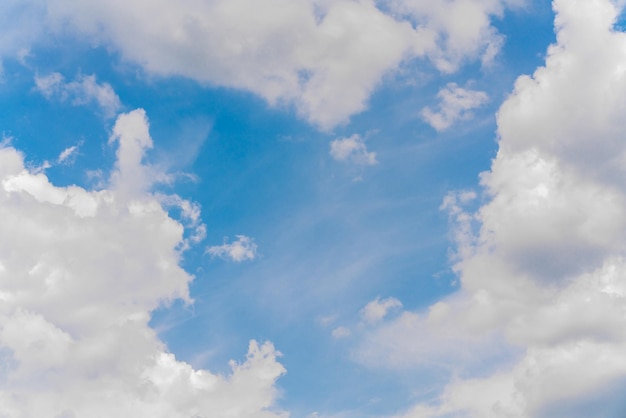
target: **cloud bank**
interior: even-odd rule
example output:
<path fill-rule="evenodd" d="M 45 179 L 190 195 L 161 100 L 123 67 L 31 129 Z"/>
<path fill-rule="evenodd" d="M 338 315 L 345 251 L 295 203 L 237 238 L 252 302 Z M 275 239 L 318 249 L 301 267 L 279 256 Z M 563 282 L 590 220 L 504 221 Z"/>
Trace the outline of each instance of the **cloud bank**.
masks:
<path fill-rule="evenodd" d="M 417 0 L 268 0 L 261 3 L 251 0 L 194 1 L 173 3 L 165 0 L 148 1 L 92 0 L 77 2 L 69 0 L 52 0 L 44 3 L 30 0 L 26 2 L 9 1 L 3 8 L 7 21 L 0 42 L 0 56 L 14 57 L 47 34 L 71 34 L 119 52 L 124 59 L 142 66 L 148 73 L 163 76 L 184 76 L 208 85 L 242 89 L 258 95 L 272 105 L 283 104 L 294 107 L 300 116 L 322 129 L 330 129 L 366 108 L 369 97 L 386 75 L 395 71 L 403 64 L 415 59 L 427 59 L 443 72 L 452 72 L 465 62 L 479 59 L 487 63 L 496 55 L 503 41 L 490 21 L 503 15 L 504 9 L 524 2 L 520 0 L 456 0 L 441 2 Z"/>
<path fill-rule="evenodd" d="M 168 215 L 158 196 L 150 192 L 152 184 L 144 172 L 149 169 L 142 161 L 146 150 L 152 145 L 145 111 L 137 110 L 118 117 L 111 139 L 118 145 L 117 162 L 107 188 L 91 191 L 75 186 L 57 187 L 42 173 L 31 173 L 25 167 L 23 154 L 6 144 L 0 151 L 0 236 L 5 237 L 0 244 L 0 356 L 3 367 L 0 371 L 0 416 L 8 418 L 133 417 L 286 417 L 285 412 L 272 412 L 277 393 L 274 381 L 286 371 L 276 359 L 279 354 L 270 343 L 251 342 L 245 361 L 231 363 L 231 373 L 225 376 L 194 368 L 171 355 L 148 324 L 152 310 L 175 299 L 191 303 L 188 286 L 192 277 L 179 266 L 185 230 L 182 224 Z M 188 213 L 191 206 L 182 206 L 181 211 Z"/>
<path fill-rule="evenodd" d="M 257 246 L 252 238 L 242 235 L 237 235 L 237 240 L 230 243 L 226 242 L 219 246 L 211 246 L 205 251 L 212 256 L 231 260 L 235 262 L 240 262 L 248 260 L 254 260 L 257 256 Z"/>
<path fill-rule="evenodd" d="M 450 194 L 442 206 L 451 216 L 456 249 L 453 266 L 460 279 L 461 290 L 422 313 L 407 311 L 369 332 L 357 355 L 363 362 L 401 368 L 431 368 L 452 377 L 433 403 L 420 403 L 401 416 L 405 418 L 440 417 L 614 417 L 626 414 L 626 406 L 621 395 L 626 384 L 626 240 L 626 188 L 625 177 L 626 147 L 624 142 L 626 99 L 626 35 L 612 28 L 622 9 L 610 0 L 556 0 L 553 4 L 556 14 L 557 43 L 549 48 L 545 64 L 532 75 L 518 78 L 515 88 L 498 112 L 499 151 L 489 172 L 481 174 L 482 197 L 470 192 Z M 467 208 L 478 201 L 483 204 L 476 212 Z"/>

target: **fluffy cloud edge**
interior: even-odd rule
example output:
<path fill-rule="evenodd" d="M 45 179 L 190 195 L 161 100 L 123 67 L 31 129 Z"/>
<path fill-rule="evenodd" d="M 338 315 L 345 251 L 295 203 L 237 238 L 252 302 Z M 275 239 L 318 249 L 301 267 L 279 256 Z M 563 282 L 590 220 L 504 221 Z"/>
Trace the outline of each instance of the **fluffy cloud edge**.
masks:
<path fill-rule="evenodd" d="M 501 16 L 507 8 L 515 7 L 521 0 L 496 0 L 485 2 L 454 1 L 443 7 L 436 2 L 392 1 L 383 7 L 371 0 L 348 1 L 344 0 L 291 2 L 286 0 L 270 0 L 260 8 L 248 0 L 222 0 L 214 2 L 197 2 L 174 6 L 163 0 L 151 3 L 96 0 L 78 5 L 68 0 L 52 0 L 44 6 L 33 0 L 19 6 L 14 1 L 6 4 L 6 16 L 28 28 L 38 27 L 37 31 L 18 30 L 10 21 L 11 36 L 20 39 L 15 49 L 0 47 L 0 57 L 14 56 L 44 36 L 52 34 L 73 34 L 118 51 L 123 59 L 137 64 L 151 74 L 162 76 L 184 76 L 204 84 L 242 89 L 258 95 L 272 105 L 288 104 L 304 119 L 323 130 L 330 130 L 349 121 L 350 117 L 366 109 L 371 95 L 386 78 L 405 63 L 418 59 L 428 60 L 444 73 L 456 72 L 464 63 L 480 60 L 486 63 L 493 59 L 503 42 L 491 20 Z"/>
<path fill-rule="evenodd" d="M 96 104 L 107 118 L 112 118 L 119 112 L 122 106 L 120 99 L 109 83 L 98 83 L 95 75 L 78 75 L 74 81 L 66 82 L 62 74 L 54 72 L 44 76 L 35 76 L 35 88 L 45 97 L 49 100 L 58 100 L 61 102 L 69 102 L 75 106 L 92 104 Z"/>
<path fill-rule="evenodd" d="M 452 265 L 460 280 L 460 290 L 422 312 L 402 311 L 398 316 L 364 331 L 362 343 L 355 353 L 356 359 L 371 366 L 433 370 L 450 378 L 431 402 L 418 404 L 397 416 L 406 418 L 481 417 L 589 417 L 589 409 L 575 406 L 596 405 L 598 416 L 611 416 L 624 407 L 621 397 L 607 388 L 624 384 L 626 369 L 622 354 L 626 341 L 624 314 L 626 255 L 625 229 L 626 191 L 623 180 L 624 147 L 620 134 L 625 128 L 622 116 L 626 86 L 621 75 L 626 61 L 626 36 L 612 27 L 623 5 L 607 0 L 555 0 L 557 43 L 549 47 L 545 66 L 538 68 L 532 76 L 522 76 L 498 112 L 499 151 L 489 172 L 481 174 L 481 195 L 471 191 L 449 194 L 441 208 L 449 212 L 456 249 Z"/>
<path fill-rule="evenodd" d="M 170 353 L 148 324 L 151 310 L 176 298 L 192 303 L 187 286 L 193 278 L 179 266 L 184 246 L 184 225 L 169 216 L 162 203 L 164 198 L 151 192 L 154 183 L 145 180 L 127 187 L 126 180 L 153 168 L 143 164 L 143 154 L 152 144 L 148 130 L 148 119 L 142 109 L 118 116 L 111 139 L 118 144 L 117 161 L 108 186 L 100 190 L 90 191 L 77 186 L 57 187 L 41 172 L 29 172 L 24 165 L 24 156 L 6 143 L 0 150 L 0 228 L 2 235 L 13 239 L 0 241 L 0 300 L 0 350 L 6 366 L 1 372 L 0 400 L 4 417 L 91 417 L 104 416 L 163 417 L 216 416 L 284 418 L 289 414 L 274 407 L 279 392 L 274 383 L 286 370 L 277 360 L 280 354 L 271 343 L 251 342 L 244 363 L 231 362 L 231 374 L 224 376 L 193 368 Z M 189 225 L 200 224 L 199 207 L 173 196 L 168 203 L 179 205 Z"/>
<path fill-rule="evenodd" d="M 485 92 L 462 88 L 455 83 L 448 83 L 445 87 L 440 90 L 437 95 L 440 101 L 435 111 L 430 107 L 426 107 L 420 112 L 420 116 L 431 126 L 436 130 L 441 132 L 446 130 L 459 121 L 471 119 L 473 116 L 472 110 L 479 108 L 488 102 L 488 97 Z"/>
<path fill-rule="evenodd" d="M 367 147 L 362 137 L 358 134 L 347 137 L 337 138 L 330 143 L 330 148 L 329 153 L 332 158 L 337 161 L 350 163 L 363 166 L 372 166 L 378 163 L 375 152 L 368 151 Z"/>

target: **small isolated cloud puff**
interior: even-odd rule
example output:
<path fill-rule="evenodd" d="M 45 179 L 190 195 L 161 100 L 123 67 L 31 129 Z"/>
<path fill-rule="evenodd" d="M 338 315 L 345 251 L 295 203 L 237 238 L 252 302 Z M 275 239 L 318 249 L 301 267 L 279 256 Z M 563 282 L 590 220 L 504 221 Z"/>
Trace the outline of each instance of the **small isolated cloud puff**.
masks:
<path fill-rule="evenodd" d="M 333 338 L 338 339 L 345 338 L 351 335 L 351 332 L 349 328 L 342 326 L 340 326 L 332 330 L 331 334 Z"/>
<path fill-rule="evenodd" d="M 381 300 L 379 296 L 376 299 L 368 303 L 360 312 L 361 317 L 366 323 L 373 324 L 383 320 L 391 310 L 398 309 L 403 306 L 400 301 L 392 297 L 386 298 Z"/>
<path fill-rule="evenodd" d="M 115 116 L 121 107 L 120 99 L 109 83 L 97 83 L 95 75 L 86 76 L 81 74 L 73 82 L 65 82 L 64 78 L 58 71 L 45 76 L 36 76 L 35 81 L 36 89 L 49 100 L 56 98 L 62 102 L 69 101 L 74 105 L 83 105 L 94 103 L 98 105 L 104 113 L 106 117 L 111 117 Z"/>
<path fill-rule="evenodd" d="M 164 173 L 157 172 L 143 161 L 147 151 L 154 146 L 149 131 L 149 122 L 144 109 L 136 109 L 130 112 L 121 115 L 117 118 L 109 139 L 109 145 L 119 144 L 116 154 L 117 158 L 114 171 L 109 180 L 112 188 L 129 196 L 148 190 L 157 182 L 164 177 Z"/>
<path fill-rule="evenodd" d="M 338 319 L 338 315 L 334 314 L 330 315 L 327 315 L 318 317 L 317 320 L 318 324 L 324 327 L 326 327 L 332 325 Z"/>
<path fill-rule="evenodd" d="M 57 164 L 69 164 L 73 162 L 78 152 L 80 145 L 81 144 L 78 144 L 67 148 L 60 153 L 56 160 Z"/>
<path fill-rule="evenodd" d="M 248 260 L 254 260 L 257 255 L 257 245 L 255 244 L 253 239 L 244 235 L 237 235 L 237 240 L 229 244 L 226 241 L 223 245 L 210 247 L 205 251 L 212 256 L 216 256 L 225 259 L 229 259 L 237 263 Z"/>
<path fill-rule="evenodd" d="M 330 145 L 330 154 L 336 161 L 349 162 L 359 165 L 373 165 L 377 164 L 376 156 L 376 152 L 368 152 L 367 148 L 361 136 L 357 134 L 351 136 L 346 138 L 339 138 L 332 141 Z"/>
<path fill-rule="evenodd" d="M 488 97 L 486 93 L 479 91 L 470 90 L 459 87 L 456 83 L 448 83 L 445 88 L 441 89 L 437 95 L 440 100 L 437 112 L 429 107 L 425 107 L 420 114 L 425 121 L 438 131 L 443 131 L 447 129 L 457 121 L 470 119 L 473 116 L 471 110 L 478 108 L 488 101 Z"/>

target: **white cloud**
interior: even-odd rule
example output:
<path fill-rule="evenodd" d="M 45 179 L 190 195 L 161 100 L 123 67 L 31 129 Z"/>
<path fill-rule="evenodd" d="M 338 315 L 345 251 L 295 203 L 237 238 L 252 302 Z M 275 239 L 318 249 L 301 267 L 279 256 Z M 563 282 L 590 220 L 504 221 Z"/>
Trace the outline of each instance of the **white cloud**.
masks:
<path fill-rule="evenodd" d="M 368 151 L 364 142 L 360 135 L 355 134 L 349 137 L 335 139 L 330 144 L 330 155 L 337 161 L 349 162 L 360 165 L 373 165 L 377 164 L 376 153 Z"/>
<path fill-rule="evenodd" d="M 35 76 L 35 84 L 38 91 L 48 99 L 52 98 L 64 83 L 64 77 L 59 73 L 55 72 L 43 77 Z"/>
<path fill-rule="evenodd" d="M 121 103 L 119 98 L 109 83 L 97 83 L 95 75 L 86 76 L 81 74 L 73 82 L 65 82 L 63 76 L 59 73 L 54 72 L 46 76 L 35 76 L 35 83 L 37 90 L 48 99 L 56 98 L 61 101 L 69 101 L 74 105 L 84 105 L 94 103 L 98 105 L 107 117 L 114 117 L 121 107 Z"/>
<path fill-rule="evenodd" d="M 44 3 L 36 1 L 10 0 L 5 0 L 0 3 L 0 60 L 8 58 L 13 58 L 20 61 L 24 59 L 25 52 L 30 48 L 31 44 L 40 38 L 43 32 L 46 12 Z M 2 77 L 2 62 L 0 61 L 0 77 Z"/>
<path fill-rule="evenodd" d="M 483 105 L 488 101 L 488 97 L 486 93 L 479 91 L 470 90 L 459 87 L 456 83 L 448 83 L 447 86 L 439 91 L 437 96 L 440 100 L 437 112 L 429 107 L 425 107 L 421 112 L 422 118 L 435 129 L 439 131 L 445 130 L 459 120 L 465 120 L 469 119 L 473 116 L 471 111 Z"/>
<path fill-rule="evenodd" d="M 390 0 L 388 4 L 394 12 L 407 17 L 418 23 L 427 22 L 426 26 L 436 34 L 436 41 L 439 46 L 428 51 L 429 56 L 440 70 L 446 72 L 454 72 L 466 60 L 480 57 L 483 64 L 489 64 L 503 44 L 503 39 L 491 25 L 490 21 L 493 16 L 499 17 L 503 15 L 505 7 L 513 7 L 525 5 L 525 0 L 463 0 L 439 1 L 407 0 Z"/>
<path fill-rule="evenodd" d="M 334 314 L 330 314 L 332 315 L 328 315 L 317 317 L 317 321 L 321 326 L 325 327 L 329 326 L 338 320 L 338 315 Z"/>
<path fill-rule="evenodd" d="M 340 326 L 332 330 L 331 334 L 333 338 L 338 339 L 345 338 L 351 335 L 351 332 L 349 328 L 342 326 Z"/>
<path fill-rule="evenodd" d="M 378 296 L 376 299 L 370 302 L 362 309 L 360 313 L 363 320 L 367 323 L 376 323 L 382 320 L 386 317 L 390 310 L 398 309 L 402 307 L 402 303 L 398 300 L 392 297 L 386 298 L 381 300 Z"/>
<path fill-rule="evenodd" d="M 231 362 L 231 373 L 218 375 L 205 370 L 194 370 L 189 364 L 176 360 L 149 326 L 150 313 L 162 304 L 177 298 L 191 304 L 188 285 L 193 278 L 179 266 L 185 226 L 169 216 L 157 197 L 148 191 L 152 183 L 123 187 L 130 175 L 142 171 L 142 154 L 151 142 L 144 112 L 139 110 L 118 117 L 113 138 L 119 143 L 118 161 L 108 187 L 98 191 L 90 191 L 77 186 L 57 187 L 42 173 L 32 173 L 25 168 L 23 155 L 6 144 L 0 151 L 0 237 L 0 291 L 0 351 L 2 358 L 0 401 L 2 417 L 97 417 L 101 416 L 183 418 L 192 416 L 285 417 L 284 413 L 271 411 L 277 394 L 274 382 L 285 370 L 276 360 L 279 353 L 269 344 L 251 343 L 244 363 Z M 197 215 L 191 207 L 186 213 L 192 219 Z"/>
<path fill-rule="evenodd" d="M 236 262 L 240 262 L 248 260 L 254 260 L 257 255 L 257 246 L 254 242 L 253 239 L 243 235 L 237 235 L 237 240 L 230 243 L 226 242 L 222 245 L 209 247 L 206 251 L 208 254 L 226 259 L 230 259 Z"/>
<path fill-rule="evenodd" d="M 117 158 L 114 171 L 111 177 L 111 186 L 117 190 L 131 196 L 150 187 L 158 176 L 153 172 L 152 168 L 143 164 L 144 153 L 153 147 L 152 140 L 149 133 L 149 124 L 144 109 L 138 109 L 119 116 L 114 125 L 112 134 L 109 139 L 109 144 L 118 143 Z"/>
<path fill-rule="evenodd" d="M 157 194 L 156 196 L 165 208 L 177 208 L 180 212 L 181 217 L 185 222 L 185 227 L 193 232 L 192 233 L 188 240 L 185 241 L 183 247 L 193 244 L 197 244 L 206 238 L 206 226 L 201 219 L 201 208 L 199 204 L 182 198 L 177 195 L 169 195 Z"/>
<path fill-rule="evenodd" d="M 56 160 L 57 164 L 68 164 L 73 161 L 77 154 L 80 146 L 80 144 L 78 144 L 67 148 L 60 153 Z"/>
<path fill-rule="evenodd" d="M 370 331 L 357 355 L 365 363 L 401 367 L 449 367 L 451 378 L 436 402 L 417 405 L 402 416 L 409 418 L 461 416 L 476 417 L 533 417 L 566 416 L 573 418 L 589 416 L 589 411 L 575 406 L 602 401 L 597 416 L 621 416 L 606 405 L 624 405 L 621 393 L 608 391 L 626 382 L 626 365 L 623 354 L 626 344 L 626 187 L 624 180 L 626 149 L 624 142 L 626 98 L 626 35 L 611 29 L 621 10 L 610 0 L 555 0 L 557 43 L 549 48 L 546 63 L 531 76 L 519 77 L 514 91 L 498 112 L 499 150 L 490 171 L 481 175 L 483 205 L 476 212 L 465 208 L 478 197 L 469 193 L 448 196 L 443 207 L 450 212 L 457 249 L 454 259 L 461 286 L 459 292 L 434 305 L 425 313 L 406 312 Z"/>
<path fill-rule="evenodd" d="M 47 3 L 47 24 L 59 31 L 73 30 L 80 35 L 117 49 L 125 59 L 138 63 L 151 73 L 164 76 L 181 75 L 204 83 L 248 90 L 266 99 L 270 104 L 293 104 L 302 117 L 325 130 L 346 122 L 350 116 L 365 109 L 370 95 L 385 76 L 410 59 L 429 58 L 441 71 L 454 72 L 465 60 L 490 59 L 503 41 L 490 22 L 493 17 L 501 16 L 505 7 L 520 2 L 503 0 L 459 0 L 440 2 L 417 0 L 398 0 L 385 2 L 384 12 L 373 0 L 266 0 L 262 5 L 252 0 L 197 1 L 174 4 L 165 0 L 148 1 L 94 0 L 78 4 L 69 0 L 52 0 Z"/>

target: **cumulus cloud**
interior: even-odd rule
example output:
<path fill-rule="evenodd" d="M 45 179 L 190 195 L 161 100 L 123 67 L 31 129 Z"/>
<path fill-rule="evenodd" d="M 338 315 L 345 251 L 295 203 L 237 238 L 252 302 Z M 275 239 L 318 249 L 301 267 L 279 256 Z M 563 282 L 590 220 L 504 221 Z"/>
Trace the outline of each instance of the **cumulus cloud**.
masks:
<path fill-rule="evenodd" d="M 525 0 L 463 0 L 439 1 L 407 0 L 391 0 L 386 3 L 393 12 L 409 18 L 416 23 L 427 22 L 426 26 L 436 34 L 436 42 L 438 47 L 428 51 L 428 55 L 438 68 L 444 72 L 454 72 L 464 60 L 480 58 L 483 64 L 490 64 L 504 42 L 503 38 L 491 25 L 490 21 L 493 16 L 501 17 L 506 7 L 518 7 L 524 4 Z"/>
<path fill-rule="evenodd" d="M 190 200 L 184 199 L 177 195 L 172 195 L 156 194 L 156 196 L 164 208 L 173 209 L 178 209 L 182 220 L 185 221 L 185 225 L 186 229 L 191 231 L 189 238 L 185 240 L 182 247 L 186 248 L 191 245 L 197 244 L 206 238 L 206 225 L 202 222 L 201 215 L 201 208 L 199 204 Z"/>
<path fill-rule="evenodd" d="M 490 60 L 496 53 L 503 40 L 491 24 L 492 18 L 501 16 L 505 8 L 517 2 L 513 0 L 461 0 L 447 1 L 399 0 L 385 1 L 382 8 L 373 0 L 306 0 L 302 1 L 268 0 L 261 4 L 252 0 L 197 1 L 174 4 L 166 0 L 148 1 L 95 0 L 78 3 L 68 0 L 50 0 L 47 4 L 46 26 L 63 32 L 72 31 L 119 51 L 122 57 L 140 65 L 150 73 L 164 76 L 181 75 L 211 85 L 227 86 L 251 91 L 273 104 L 292 104 L 302 117 L 325 130 L 347 121 L 350 116 L 365 109 L 370 95 L 385 76 L 410 59 L 431 59 L 441 71 L 453 72 L 466 60 Z"/>
<path fill-rule="evenodd" d="M 35 81 L 36 89 L 48 99 L 56 99 L 63 102 L 68 101 L 74 105 L 85 105 L 93 103 L 99 106 L 107 117 L 111 117 L 115 116 L 121 107 L 120 99 L 109 83 L 97 83 L 95 75 L 80 75 L 73 81 L 67 83 L 60 73 L 54 72 L 45 76 L 36 76 Z"/>
<path fill-rule="evenodd" d="M 401 416 L 408 418 L 461 416 L 478 417 L 589 417 L 589 405 L 597 406 L 590 415 L 611 417 L 624 415 L 623 397 L 610 388 L 622 388 L 626 379 L 626 365 L 623 354 L 626 344 L 626 186 L 624 175 L 626 148 L 622 137 L 626 127 L 623 113 L 626 108 L 626 35 L 612 29 L 622 9 L 610 0 L 557 0 L 553 3 L 556 14 L 557 43 L 549 48 L 544 66 L 517 80 L 514 91 L 498 111 L 499 150 L 489 172 L 481 174 L 482 195 L 463 193 L 450 195 L 442 205 L 450 214 L 456 246 L 453 265 L 462 285 L 458 292 L 423 312 L 403 311 L 398 318 L 383 323 L 368 335 L 357 355 L 368 364 L 382 363 L 395 367 L 449 367 L 451 379 L 435 402 L 417 405 Z M 483 202 L 477 211 L 470 206 Z"/>
<path fill-rule="evenodd" d="M 387 298 L 381 300 L 379 296 L 376 299 L 370 302 L 362 309 L 360 313 L 363 320 L 367 323 L 375 323 L 380 321 L 386 317 L 390 310 L 397 309 L 402 307 L 402 303 L 398 300 L 392 297 Z"/>
<path fill-rule="evenodd" d="M 488 97 L 486 93 L 479 91 L 470 90 L 459 87 L 456 83 L 448 83 L 446 87 L 440 90 L 437 95 L 440 100 L 437 111 L 427 106 L 422 110 L 420 114 L 425 121 L 438 131 L 444 131 L 459 120 L 465 120 L 469 119 L 473 116 L 471 111 L 483 105 L 488 101 Z"/>
<path fill-rule="evenodd" d="M 248 260 L 254 260 L 257 255 L 257 246 L 252 238 L 242 235 L 237 235 L 237 240 L 230 243 L 226 242 L 219 246 L 211 246 L 205 251 L 210 255 L 232 260 L 239 263 L 240 262 Z"/>
<path fill-rule="evenodd" d="M 376 152 L 369 152 L 361 136 L 357 134 L 355 134 L 349 137 L 335 139 L 330 144 L 330 154 L 336 161 L 349 162 L 359 165 L 373 165 L 377 164 L 376 156 Z"/>
<path fill-rule="evenodd" d="M 286 417 L 284 413 L 272 411 L 276 396 L 275 381 L 285 370 L 276 359 L 279 354 L 270 343 L 251 342 L 243 363 L 232 362 L 230 374 L 221 375 L 193 368 L 170 353 L 149 325 L 150 313 L 163 304 L 179 299 L 191 304 L 188 286 L 193 277 L 179 267 L 185 227 L 167 213 L 157 196 L 150 192 L 152 184 L 146 180 L 127 189 L 123 184 L 133 174 L 142 171 L 142 153 L 151 145 L 145 112 L 139 110 L 119 116 L 112 135 L 118 146 L 117 163 L 107 187 L 94 192 L 77 186 L 57 187 L 42 173 L 33 173 L 25 167 L 23 154 L 6 144 L 0 150 L 0 347 L 3 367 L 0 372 L 0 402 L 3 418 L 36 417 L 98 417 L 102 416 L 182 418 L 206 416 L 261 417 Z M 186 214 L 193 219 L 197 214 L 191 207 Z"/>

